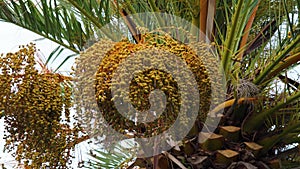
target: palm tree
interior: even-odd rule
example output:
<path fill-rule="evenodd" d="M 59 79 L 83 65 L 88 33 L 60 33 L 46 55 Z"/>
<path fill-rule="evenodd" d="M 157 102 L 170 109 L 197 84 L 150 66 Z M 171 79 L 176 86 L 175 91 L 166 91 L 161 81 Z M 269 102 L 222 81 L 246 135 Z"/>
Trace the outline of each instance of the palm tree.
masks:
<path fill-rule="evenodd" d="M 204 40 L 200 32 L 204 33 L 217 49 L 227 84 L 226 100 L 212 111 L 218 112 L 224 108 L 224 113 L 218 127 L 205 143 L 199 143 L 198 138 L 204 133 L 198 133 L 202 130 L 196 126 L 196 132 L 184 141 L 180 147 L 148 159 L 137 159 L 129 168 L 138 165 L 142 167 L 179 168 L 195 167 L 228 168 L 254 166 L 261 168 L 272 168 L 291 167 L 299 165 L 298 149 L 300 124 L 299 117 L 299 83 L 291 76 L 290 72 L 300 60 L 299 11 L 300 6 L 299 1 L 293 0 L 289 1 L 283 0 L 270 1 L 266 0 L 253 0 L 237 1 L 221 0 L 179 1 L 175 0 L 159 1 L 150 0 L 146 1 L 127 1 L 91 0 L 87 1 L 73 0 L 8 1 L 0 0 L 0 16 L 1 20 L 12 23 L 32 31 L 53 41 L 77 54 L 89 48 L 94 42 L 104 38 L 115 40 L 114 34 L 119 31 L 113 23 L 109 28 L 103 29 L 105 25 L 119 18 L 123 18 L 128 27 L 129 36 L 133 43 L 141 43 L 141 39 L 136 25 L 144 25 L 148 27 L 154 24 L 163 24 L 159 15 L 156 16 L 156 20 L 146 22 L 142 19 L 136 18 L 131 23 L 126 16 L 143 12 L 164 12 L 181 17 L 190 22 L 198 28 L 189 30 L 199 41 Z M 62 61 L 63 64 L 68 58 Z M 283 86 L 280 90 L 278 86 Z"/>

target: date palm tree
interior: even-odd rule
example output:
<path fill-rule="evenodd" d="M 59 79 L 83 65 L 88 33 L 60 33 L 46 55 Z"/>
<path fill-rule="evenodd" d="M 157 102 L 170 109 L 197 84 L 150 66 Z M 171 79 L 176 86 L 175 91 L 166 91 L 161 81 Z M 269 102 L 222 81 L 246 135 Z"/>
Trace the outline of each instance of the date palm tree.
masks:
<path fill-rule="evenodd" d="M 299 150 L 298 145 L 300 141 L 299 96 L 300 98 L 299 83 L 292 74 L 300 60 L 299 10 L 300 4 L 298 0 L 247 0 L 243 1 L 227 0 L 202 0 L 196 1 L 192 0 L 182 1 L 176 0 L 156 1 L 152 0 L 132 1 L 125 0 L 121 1 L 107 0 L 36 0 L 12 1 L 0 0 L 0 19 L 32 31 L 78 54 L 87 49 L 95 42 L 103 38 L 109 38 L 114 40 L 113 34 L 118 31 L 115 26 L 108 29 L 102 29 L 105 25 L 114 21 L 118 18 L 123 18 L 128 28 L 128 36 L 132 39 L 132 43 L 140 43 L 141 39 L 137 35 L 137 23 L 128 22 L 127 15 L 145 12 L 164 12 L 181 17 L 190 22 L 198 28 L 189 31 L 198 36 L 199 41 L 203 40 L 200 31 L 210 40 L 217 50 L 225 76 L 227 89 L 226 100 L 215 108 L 215 112 L 224 109 L 224 113 L 217 129 L 208 138 L 206 142 L 200 144 L 197 139 L 203 135 L 196 126 L 194 134 L 190 136 L 177 148 L 151 158 L 137 158 L 128 168 L 136 166 L 144 167 L 165 168 L 248 168 L 256 167 L 261 168 L 289 168 L 300 165 Z M 162 23 L 158 15 L 155 21 L 141 24 L 149 25 Z M 103 164 L 104 158 L 98 158 L 99 162 Z M 70 58 L 62 58 L 62 64 Z"/>

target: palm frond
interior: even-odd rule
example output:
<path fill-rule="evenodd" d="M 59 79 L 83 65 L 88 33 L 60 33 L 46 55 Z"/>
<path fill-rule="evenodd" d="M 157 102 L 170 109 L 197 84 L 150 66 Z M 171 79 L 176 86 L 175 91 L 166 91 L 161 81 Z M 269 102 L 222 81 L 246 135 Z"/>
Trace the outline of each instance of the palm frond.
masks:
<path fill-rule="evenodd" d="M 33 0 L 23 1 L 12 1 L 0 0 L 0 20 L 14 24 L 29 30 L 55 42 L 64 47 L 67 48 L 76 53 L 84 49 L 84 45 L 91 39 L 96 39 L 95 31 L 99 30 L 104 25 L 108 23 L 111 19 L 113 14 L 110 10 L 110 5 L 109 1 L 102 1 L 99 4 L 97 0 L 88 1 L 73 1 L 53 0 L 49 1 L 45 0 L 37 1 Z M 104 28 L 102 31 L 106 36 L 110 36 L 112 32 L 106 32 Z"/>
<path fill-rule="evenodd" d="M 108 168 L 117 169 L 122 168 L 127 166 L 134 160 L 135 156 L 134 147 L 134 143 L 130 141 L 127 140 L 122 142 L 115 145 L 108 151 L 100 147 L 98 148 L 100 149 L 94 149 L 90 151 L 89 155 L 90 159 L 87 163 L 86 169 L 87 168 L 91 169 L 98 168 Z"/>

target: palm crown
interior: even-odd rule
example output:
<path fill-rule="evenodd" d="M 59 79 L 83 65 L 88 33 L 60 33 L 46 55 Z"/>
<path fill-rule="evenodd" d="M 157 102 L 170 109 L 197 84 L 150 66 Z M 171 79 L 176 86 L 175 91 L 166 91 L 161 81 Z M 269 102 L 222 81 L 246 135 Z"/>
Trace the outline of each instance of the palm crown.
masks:
<path fill-rule="evenodd" d="M 134 22 L 128 22 L 128 15 L 149 12 L 163 12 L 178 16 L 192 23 L 197 29 L 193 28 L 189 30 L 199 41 L 204 40 L 210 41 L 217 51 L 225 75 L 227 91 L 224 103 L 217 106 L 214 111 L 225 110 L 222 119 L 214 135 L 202 144 L 198 144 L 197 139 L 200 131 L 196 130 L 195 134 L 180 147 L 179 152 L 172 150 L 154 157 L 154 162 L 149 159 L 136 159 L 132 166 L 137 165 L 144 167 L 151 166 L 165 168 L 172 166 L 212 167 L 244 166 L 251 165 L 264 168 L 268 165 L 272 167 L 295 166 L 299 165 L 298 148 L 295 144 L 300 142 L 299 133 L 300 124 L 299 117 L 299 82 L 290 75 L 290 70 L 296 67 L 300 59 L 299 13 L 300 3 L 295 0 L 288 1 L 284 0 L 271 1 L 267 0 L 251 0 L 239 1 L 219 0 L 181 1 L 175 0 L 159 1 L 149 0 L 135 1 L 91 0 L 87 1 L 75 0 L 43 0 L 10 1 L 0 0 L 0 20 L 9 22 L 34 32 L 57 43 L 63 47 L 72 51 L 77 54 L 87 49 L 93 44 L 103 38 L 115 39 L 114 35 L 119 31 L 117 24 L 104 27 L 118 18 L 123 18 L 128 28 L 128 35 L 134 44 L 141 42 L 137 26 L 151 27 L 156 24 L 164 24 L 160 15 L 156 15 L 155 21 L 150 21 L 139 18 L 134 18 Z M 199 163 L 194 162 L 193 158 L 205 157 L 211 160 L 203 160 Z M 98 158 L 103 168 L 108 163 L 105 158 Z M 233 159 L 229 155 L 232 150 L 236 154 Z M 105 156 L 114 159 L 115 157 L 99 152 Z M 62 60 L 62 64 L 73 55 Z M 253 157 L 246 154 L 250 151 Z M 282 85 L 282 90 L 276 87 Z M 204 34 L 208 39 L 202 38 Z M 284 165 L 280 166 L 281 160 Z"/>

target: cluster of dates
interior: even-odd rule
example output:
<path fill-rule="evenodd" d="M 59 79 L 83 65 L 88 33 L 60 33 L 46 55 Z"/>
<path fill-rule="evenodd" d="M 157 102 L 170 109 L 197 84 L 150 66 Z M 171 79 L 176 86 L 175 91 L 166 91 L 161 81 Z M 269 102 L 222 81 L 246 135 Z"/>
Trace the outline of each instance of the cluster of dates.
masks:
<path fill-rule="evenodd" d="M 72 105 L 72 88 L 68 83 L 71 79 L 65 79 L 62 75 L 53 73 L 38 71 L 36 68 L 36 62 L 35 58 L 36 48 L 34 44 L 30 44 L 26 46 L 20 46 L 20 50 L 15 53 L 9 53 L 0 57 L 0 111 L 4 117 L 5 129 L 5 138 L 6 142 L 5 147 L 7 151 L 14 153 L 16 160 L 23 164 L 28 168 L 39 168 L 43 166 L 49 166 L 53 168 L 67 168 L 67 165 L 70 160 L 72 151 L 78 138 L 79 126 L 75 126 L 71 127 L 70 112 Z"/>

